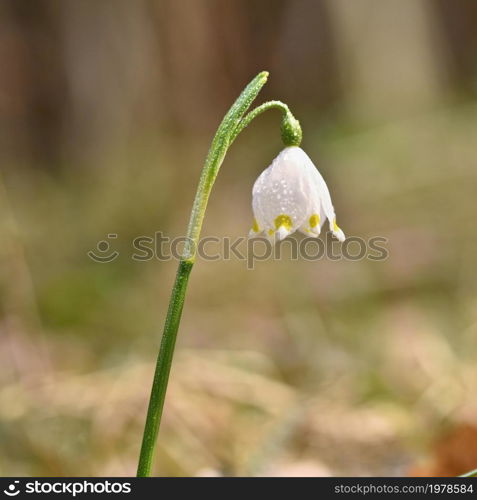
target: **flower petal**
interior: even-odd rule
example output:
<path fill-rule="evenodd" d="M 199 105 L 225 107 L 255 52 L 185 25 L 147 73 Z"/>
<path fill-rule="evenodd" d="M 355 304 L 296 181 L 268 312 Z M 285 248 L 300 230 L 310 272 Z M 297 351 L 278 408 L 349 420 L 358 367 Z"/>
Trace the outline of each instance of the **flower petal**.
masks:
<path fill-rule="evenodd" d="M 259 226 L 267 231 L 278 231 L 283 224 L 289 235 L 300 227 L 309 212 L 311 195 L 310 186 L 308 176 L 302 162 L 302 155 L 296 152 L 301 148 L 291 147 L 283 150 L 267 169 L 259 176 L 253 187 L 253 211 Z M 283 236 L 285 232 L 283 230 L 279 233 Z M 286 224 L 279 221 L 290 221 Z"/>
<path fill-rule="evenodd" d="M 284 149 L 262 173 L 254 184 L 252 204 L 255 218 L 255 223 L 249 235 L 255 236 L 264 232 L 267 237 L 274 240 L 284 239 L 298 229 L 308 236 L 318 236 L 327 218 L 331 231 L 340 241 L 344 241 L 345 236 L 342 230 L 336 225 L 336 217 L 330 194 L 325 181 L 307 154 L 299 147 L 293 146 Z"/>
<path fill-rule="evenodd" d="M 330 229 L 335 236 L 341 241 L 345 241 L 345 236 L 342 230 L 336 225 L 336 217 L 329 190 L 324 179 L 307 154 L 303 150 L 304 162 L 308 169 L 310 181 L 313 187 L 313 193 L 312 197 L 313 201 L 313 209 L 317 211 L 317 199 L 319 204 L 320 222 L 320 231 L 324 223 L 325 217 L 328 219 Z"/>

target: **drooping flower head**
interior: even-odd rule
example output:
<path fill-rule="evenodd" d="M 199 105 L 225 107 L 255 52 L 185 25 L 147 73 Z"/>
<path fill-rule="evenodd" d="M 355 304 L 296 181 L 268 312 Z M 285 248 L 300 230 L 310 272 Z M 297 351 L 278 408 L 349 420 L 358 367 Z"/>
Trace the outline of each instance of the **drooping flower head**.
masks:
<path fill-rule="evenodd" d="M 298 230 L 309 236 L 318 236 L 326 219 L 328 219 L 330 230 L 341 241 L 345 241 L 345 235 L 336 222 L 336 218 L 329 191 L 325 181 L 309 157 L 300 147 L 292 146 L 286 148 L 275 158 L 270 166 L 262 172 L 256 181 L 253 188 L 253 200 L 254 224 L 249 236 L 257 236 L 264 233 L 269 239 L 280 240 Z"/>

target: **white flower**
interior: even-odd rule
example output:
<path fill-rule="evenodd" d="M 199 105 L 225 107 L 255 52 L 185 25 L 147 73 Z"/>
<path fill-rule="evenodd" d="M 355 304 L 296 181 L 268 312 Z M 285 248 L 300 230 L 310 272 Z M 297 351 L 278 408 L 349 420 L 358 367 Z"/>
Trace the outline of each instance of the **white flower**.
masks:
<path fill-rule="evenodd" d="M 275 158 L 270 166 L 262 172 L 254 184 L 252 205 L 255 219 L 249 236 L 257 236 L 263 233 L 272 240 L 281 240 L 298 230 L 309 236 L 318 236 L 326 218 L 328 219 L 330 228 L 333 234 L 341 241 L 345 241 L 345 235 L 336 222 L 336 218 L 329 191 L 325 181 L 308 156 L 302 149 L 296 146 L 286 148 Z"/>

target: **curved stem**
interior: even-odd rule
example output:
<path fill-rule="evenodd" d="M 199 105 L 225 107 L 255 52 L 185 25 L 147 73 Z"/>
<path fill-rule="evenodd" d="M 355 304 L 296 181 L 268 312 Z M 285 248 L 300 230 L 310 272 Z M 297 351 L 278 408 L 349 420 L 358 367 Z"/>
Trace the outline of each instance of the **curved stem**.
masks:
<path fill-rule="evenodd" d="M 264 112 L 270 109 L 277 109 L 281 111 L 284 117 L 291 113 L 287 105 L 279 101 L 269 101 L 257 107 L 248 113 L 237 125 L 232 134 L 231 144 L 239 134 L 258 116 Z"/>
<path fill-rule="evenodd" d="M 287 145 L 298 145 L 301 140 L 301 129 L 298 122 L 291 113 L 287 105 L 279 101 L 270 101 L 259 106 L 246 115 L 245 114 L 267 80 L 268 72 L 261 72 L 247 86 L 229 110 L 223 119 L 214 137 L 202 170 L 189 222 L 185 246 L 179 265 L 171 296 L 153 381 L 140 454 L 137 475 L 141 477 L 150 476 L 155 446 L 163 409 L 176 339 L 181 317 L 189 277 L 194 261 L 206 208 L 212 187 L 228 149 L 240 132 L 249 125 L 251 121 L 266 110 L 275 108 L 282 111 L 282 140 Z"/>
<path fill-rule="evenodd" d="M 188 227 L 186 241 L 183 258 L 187 260 L 194 260 L 196 248 L 198 243 L 203 220 L 210 193 L 221 165 L 230 145 L 237 136 L 236 129 L 241 122 L 245 113 L 252 103 L 267 80 L 268 76 L 268 72 L 262 72 L 253 79 L 244 90 L 224 117 L 214 137 L 201 173 Z"/>
<path fill-rule="evenodd" d="M 237 134 L 233 134 L 237 126 L 267 80 L 268 72 L 261 72 L 247 86 L 229 110 L 223 119 L 214 137 L 202 170 L 191 214 L 187 234 L 186 244 L 179 265 L 170 300 L 155 371 L 151 392 L 141 448 L 137 473 L 138 477 L 150 476 L 151 472 L 156 441 L 161 419 L 172 361 L 175 344 L 183 307 L 188 280 L 195 258 L 196 249 L 209 196 L 213 185 L 228 148 Z"/>

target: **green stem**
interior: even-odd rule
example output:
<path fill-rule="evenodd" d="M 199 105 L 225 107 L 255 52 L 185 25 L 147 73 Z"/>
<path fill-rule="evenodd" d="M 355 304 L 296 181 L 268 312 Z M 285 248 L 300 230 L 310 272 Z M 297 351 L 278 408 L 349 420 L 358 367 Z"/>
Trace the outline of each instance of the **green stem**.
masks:
<path fill-rule="evenodd" d="M 155 446 L 161 420 L 176 339 L 182 313 L 189 276 L 193 266 L 205 212 L 212 187 L 228 149 L 240 132 L 256 117 L 268 109 L 277 108 L 282 111 L 282 138 L 285 145 L 298 145 L 301 140 L 301 129 L 298 122 L 291 113 L 287 105 L 277 101 L 270 101 L 258 107 L 246 115 L 245 114 L 267 80 L 268 72 L 261 72 L 247 86 L 229 110 L 223 119 L 214 137 L 202 170 L 189 222 L 185 247 L 179 265 L 171 296 L 153 381 L 144 431 L 137 473 L 139 477 L 149 476 L 151 472 Z"/>
<path fill-rule="evenodd" d="M 233 142 L 238 135 L 258 116 L 264 112 L 270 109 L 279 109 L 282 113 L 284 118 L 289 115 L 292 115 L 287 105 L 279 101 L 269 101 L 264 103 L 251 111 L 240 121 L 232 133 L 231 142 Z"/>
<path fill-rule="evenodd" d="M 150 475 L 151 471 L 155 445 L 162 415 L 177 334 L 184 302 L 189 277 L 193 263 L 185 261 L 180 261 L 172 292 L 162 338 L 153 381 L 139 461 L 137 473 L 137 477 L 145 477 Z"/>
<path fill-rule="evenodd" d="M 202 224 L 210 193 L 220 167 L 230 144 L 233 132 L 267 80 L 268 72 L 262 72 L 255 77 L 244 90 L 229 110 L 223 119 L 214 137 L 202 170 L 190 218 L 184 252 L 179 265 L 171 296 L 153 381 L 144 431 L 137 473 L 138 477 L 150 476 L 151 472 L 156 441 L 160 425 L 176 339 L 181 317 L 189 277 L 195 258 L 196 248 L 199 240 Z"/>

